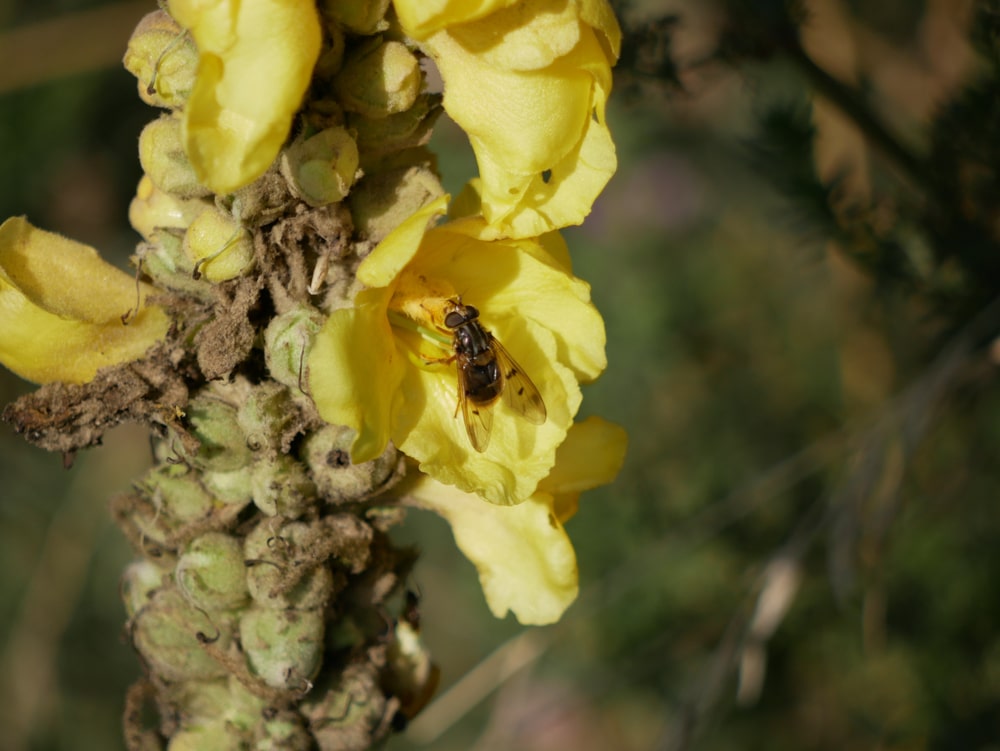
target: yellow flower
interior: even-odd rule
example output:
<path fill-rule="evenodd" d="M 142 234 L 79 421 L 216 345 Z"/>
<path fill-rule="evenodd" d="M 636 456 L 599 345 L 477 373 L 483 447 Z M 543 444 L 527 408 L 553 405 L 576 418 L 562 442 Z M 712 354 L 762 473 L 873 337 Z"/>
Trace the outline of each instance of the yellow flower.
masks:
<path fill-rule="evenodd" d="M 142 302 L 153 289 L 145 284 L 137 286 L 135 279 L 100 259 L 94 249 L 58 235 L 34 228 L 22 217 L 14 217 L 0 225 L 0 363 L 23 378 L 38 383 L 57 381 L 80 383 L 92 380 L 98 369 L 140 358 L 148 348 L 164 337 L 171 323 L 163 309 Z"/>
<path fill-rule="evenodd" d="M 190 30 L 200 54 L 195 84 L 184 110 L 184 139 L 186 151 L 201 182 L 218 194 L 228 194 L 256 179 L 269 168 L 289 134 L 293 118 L 310 83 L 321 44 L 320 24 L 314 0 L 169 0 L 169 11 L 180 25 Z"/>
<path fill-rule="evenodd" d="M 557 233 L 540 239 L 485 242 L 478 236 L 484 227 L 482 218 L 464 219 L 428 229 L 428 224 L 446 208 L 446 195 L 405 220 L 360 265 L 357 278 L 367 286 L 356 295 L 353 306 L 335 311 L 318 335 L 309 358 L 309 379 L 312 396 L 324 420 L 357 430 L 351 456 L 356 463 L 380 456 L 390 439 L 435 479 L 504 506 L 527 499 L 554 465 L 556 448 L 563 440 L 581 401 L 579 382 L 595 379 L 606 366 L 604 322 L 589 300 L 589 285 L 570 274 L 565 246 Z M 471 445 L 458 404 L 458 373 L 455 362 L 443 362 L 453 355 L 453 332 L 442 323 L 450 301 L 460 296 L 464 304 L 478 307 L 481 322 L 503 345 L 537 387 L 547 409 L 547 418 L 539 426 L 514 413 L 502 398 L 497 402 L 491 440 L 481 453 Z"/>
<path fill-rule="evenodd" d="M 618 58 L 621 33 L 607 0 L 484 0 L 473 3 L 456 0 L 394 0 L 403 29 L 434 59 L 444 82 L 444 108 L 468 134 L 480 166 L 482 211 L 495 237 L 535 237 L 553 229 L 581 223 L 617 166 L 615 151 L 605 120 L 605 104 L 611 89 L 611 67 Z"/>
<path fill-rule="evenodd" d="M 575 553 L 562 524 L 575 513 L 580 492 L 611 482 L 621 468 L 626 446 L 624 429 L 593 416 L 571 427 L 564 444 L 559 448 L 552 473 L 540 482 L 537 491 L 525 502 L 512 508 L 485 504 L 478 498 L 423 476 L 406 479 L 406 504 L 434 511 L 448 520 L 459 548 L 475 566 L 490 610 L 499 619 L 511 611 L 522 624 L 543 625 L 556 622 L 575 599 L 578 591 L 578 577 Z"/>

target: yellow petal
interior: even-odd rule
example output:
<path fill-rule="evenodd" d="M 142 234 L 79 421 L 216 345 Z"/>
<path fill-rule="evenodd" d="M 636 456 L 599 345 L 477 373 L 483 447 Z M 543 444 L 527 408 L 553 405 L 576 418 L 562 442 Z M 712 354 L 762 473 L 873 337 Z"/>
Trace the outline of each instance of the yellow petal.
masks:
<path fill-rule="evenodd" d="M 495 12 L 479 20 L 449 27 L 449 33 L 457 43 L 491 67 L 520 71 L 537 70 L 570 53 L 580 40 L 581 26 L 576 3 L 563 0 L 522 0 L 515 5 Z"/>
<path fill-rule="evenodd" d="M 621 30 L 611 5 L 607 0 L 578 0 L 580 8 L 580 16 L 583 21 L 599 33 L 602 45 L 606 48 L 608 56 L 613 62 L 619 58 L 621 43 Z"/>
<path fill-rule="evenodd" d="M 555 339 L 550 332 L 539 327 L 529 332 L 526 326 L 494 326 L 494 332 L 510 350 L 540 390 L 548 411 L 546 422 L 540 426 L 531 424 L 512 412 L 502 399 L 493 408 L 495 414 L 491 440 L 484 452 L 476 451 L 470 444 L 458 404 L 458 380 L 455 365 L 433 368 L 409 368 L 401 386 L 402 400 L 396 413 L 393 437 L 400 449 L 418 462 L 421 470 L 439 480 L 497 505 L 514 505 L 525 501 L 535 490 L 539 481 L 547 475 L 555 460 L 555 452 L 580 404 L 582 396 L 573 374 L 556 360 Z"/>
<path fill-rule="evenodd" d="M 445 213 L 449 199 L 449 195 L 443 195 L 409 217 L 386 237 L 358 267 L 357 278 L 368 287 L 384 287 L 390 284 L 413 258 L 419 249 L 425 233 L 437 217 Z"/>
<path fill-rule="evenodd" d="M 420 300 L 419 288 L 443 279 L 480 311 L 480 322 L 498 340 L 540 392 L 549 413 L 543 425 L 532 425 L 510 410 L 503 399 L 495 404 L 492 437 L 485 452 L 474 451 L 467 437 L 459 404 L 458 372 L 455 364 L 408 368 L 401 385 L 402 401 L 394 419 L 393 439 L 403 452 L 417 460 L 425 473 L 499 505 L 516 504 L 529 497 L 554 464 L 556 447 L 562 442 L 582 399 L 578 382 L 595 378 L 606 367 L 604 327 L 600 315 L 590 302 L 588 284 L 570 275 L 533 240 L 484 242 L 474 237 L 481 220 L 471 219 L 444 224 L 428 231 L 417 255 L 403 273 L 396 289 L 396 303 L 404 293 Z M 449 343 L 437 355 L 437 360 L 452 355 Z"/>
<path fill-rule="evenodd" d="M 443 104 L 447 112 L 467 133 L 478 158 L 484 155 L 507 166 L 510 171 L 525 175 L 541 173 L 565 156 L 579 141 L 590 113 L 592 78 L 589 73 L 571 65 L 557 64 L 541 70 L 526 73 L 492 65 L 481 55 L 467 48 L 446 30 L 434 36 L 427 43 L 445 83 Z"/>
<path fill-rule="evenodd" d="M 560 521 L 565 522 L 575 514 L 580 492 L 613 482 L 623 465 L 627 446 L 627 435 L 624 429 L 599 417 L 593 416 L 572 426 L 568 432 L 566 439 L 557 451 L 555 464 L 550 474 L 539 483 L 539 490 L 552 494 L 555 498 L 555 510 Z"/>
<path fill-rule="evenodd" d="M 407 35 L 414 39 L 422 40 L 446 26 L 476 20 L 515 3 L 519 0 L 394 0 L 394 4 L 400 23 Z"/>
<path fill-rule="evenodd" d="M 506 507 L 485 504 L 478 498 L 425 477 L 414 482 L 409 494 L 409 503 L 434 511 L 449 521 L 459 549 L 476 567 L 487 602 L 493 615 L 502 619 L 510 610 L 523 625 L 543 625 L 557 622 L 578 594 L 578 574 L 575 553 L 568 536 L 553 512 L 551 495 L 539 492 L 518 506 Z"/>
<path fill-rule="evenodd" d="M 256 179 L 269 168 L 288 136 L 294 116 L 309 85 L 321 44 L 321 31 L 315 4 L 310 0 L 170 0 L 169 11 L 181 25 L 191 30 L 199 51 L 199 65 L 195 85 L 184 112 L 184 135 L 187 152 L 201 182 L 219 194 L 230 193 Z"/>
<path fill-rule="evenodd" d="M 615 151 L 605 119 L 605 103 L 611 87 L 610 66 L 616 58 L 621 35 L 610 9 L 596 0 L 580 3 L 550 3 L 546 0 L 525 0 L 509 9 L 499 11 L 474 23 L 444 28 L 426 40 L 424 46 L 437 65 L 444 81 L 444 108 L 468 134 L 480 168 L 480 208 L 496 237 L 534 237 L 559 227 L 580 224 L 618 166 Z"/>
<path fill-rule="evenodd" d="M 335 310 L 317 335 L 309 357 L 309 383 L 313 399 L 323 419 L 332 424 L 349 426 L 358 432 L 351 453 L 353 462 L 358 463 L 376 458 L 383 452 L 390 438 L 392 412 L 397 408 L 399 383 L 403 376 L 403 356 L 398 352 L 386 314 L 389 292 L 386 288 L 359 292 L 354 307 Z"/>
<path fill-rule="evenodd" d="M 467 301 L 479 309 L 485 326 L 501 327 L 495 334 L 513 336 L 503 328 L 509 322 L 530 321 L 551 332 L 556 338 L 556 351 L 552 356 L 570 367 L 577 379 L 587 382 L 597 377 L 606 367 L 604 319 L 590 301 L 590 286 L 582 280 L 569 274 L 564 266 L 546 255 L 542 245 L 534 239 L 485 242 L 472 239 L 480 225 L 473 220 L 445 224 L 430 231 L 426 245 L 418 260 L 419 271 L 429 278 L 447 276 Z M 559 249 L 560 242 L 549 237 L 547 242 Z M 511 351 L 519 361 L 518 353 Z"/>
<path fill-rule="evenodd" d="M 154 290 L 146 284 L 138 285 L 139 312 L 125 324 L 121 321 L 137 304 L 137 287 L 135 279 L 103 261 L 94 249 L 63 237 L 34 228 L 21 216 L 0 224 L 0 362 L 20 376 L 37 383 L 57 381 L 80 383 L 91 380 L 100 368 L 140 358 L 148 348 L 164 337 L 171 322 L 160 307 L 145 305 L 142 301 Z"/>
<path fill-rule="evenodd" d="M 427 474 L 499 505 L 515 505 L 530 497 L 556 460 L 556 448 L 562 443 L 582 400 L 578 382 L 594 379 L 605 367 L 605 332 L 601 317 L 590 301 L 589 285 L 569 274 L 565 245 L 556 234 L 539 240 L 481 241 L 482 217 L 466 218 L 428 229 L 428 224 L 445 206 L 446 197 L 422 209 L 392 233 L 361 263 L 358 278 L 372 287 L 358 295 L 354 304 L 365 312 L 336 311 L 309 357 L 313 398 L 325 420 L 354 427 L 360 433 L 352 455 L 356 461 L 378 455 L 389 438 Z M 541 426 L 525 420 L 500 397 L 493 405 L 493 427 L 485 451 L 477 451 L 469 440 L 459 402 L 459 379 L 451 331 L 443 324 L 444 301 L 459 296 L 480 311 L 480 324 L 494 336 L 539 390 L 548 412 Z M 368 303 L 376 298 L 381 309 Z"/>
<path fill-rule="evenodd" d="M 529 237 L 542 234 L 556 228 L 581 224 L 589 213 L 594 202 L 616 171 L 617 160 L 614 142 L 604 119 L 602 106 L 587 123 L 583 136 L 574 148 L 544 174 L 522 175 L 507 168 L 484 153 L 478 157 L 483 189 L 482 202 L 483 214 L 494 229 L 492 237 Z"/>

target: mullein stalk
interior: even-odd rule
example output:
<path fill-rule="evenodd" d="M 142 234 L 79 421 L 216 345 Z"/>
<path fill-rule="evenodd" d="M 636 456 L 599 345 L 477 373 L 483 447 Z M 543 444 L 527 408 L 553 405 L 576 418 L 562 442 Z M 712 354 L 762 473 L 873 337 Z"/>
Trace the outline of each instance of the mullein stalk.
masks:
<path fill-rule="evenodd" d="M 162 292 L 159 300 L 174 321 L 162 358 L 185 377 L 189 399 L 169 405 L 165 428 L 154 437 L 155 464 L 133 490 L 113 502 L 114 516 L 139 556 L 123 577 L 129 636 L 146 671 L 130 693 L 126 716 L 126 738 L 131 749 L 367 749 L 391 732 L 429 690 L 436 674 L 410 623 L 400 622 L 401 594 L 416 554 L 393 544 L 386 533 L 403 513 L 380 495 L 405 473 L 402 458 L 390 444 L 381 457 L 357 465 L 350 462 L 351 431 L 322 422 L 307 394 L 306 353 L 327 312 L 350 301 L 358 259 L 412 212 L 443 193 L 424 145 L 440 108 L 438 97 L 424 93 L 418 53 L 381 33 L 390 29 L 383 3 L 377 15 L 321 15 L 325 45 L 292 135 L 270 168 L 254 182 L 231 193 L 215 194 L 201 182 L 183 147 L 182 111 L 195 79 L 199 53 L 188 34 L 161 10 L 140 22 L 125 57 L 145 101 L 168 110 L 145 129 L 139 143 L 145 176 L 129 214 L 144 239 L 134 260 Z M 144 722 L 142 706 L 152 704 L 158 720 Z"/>

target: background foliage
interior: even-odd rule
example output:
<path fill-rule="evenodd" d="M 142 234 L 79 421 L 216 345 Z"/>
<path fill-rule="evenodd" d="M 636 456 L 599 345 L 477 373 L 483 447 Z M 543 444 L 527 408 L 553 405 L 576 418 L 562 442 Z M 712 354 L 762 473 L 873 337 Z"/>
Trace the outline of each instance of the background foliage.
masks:
<path fill-rule="evenodd" d="M 569 528 L 580 557 L 582 597 L 559 626 L 527 631 L 489 616 L 474 574 L 439 520 L 413 513 L 401 535 L 424 550 L 418 572 L 425 637 L 443 668 L 444 692 L 391 748 L 554 751 L 565 749 L 1000 749 L 1000 601 L 996 597 L 1000 423 L 994 340 L 1000 330 L 998 220 L 1000 10 L 990 1 L 648 2 L 623 10 L 634 41 L 619 69 L 612 115 L 622 166 L 584 228 L 566 232 L 577 268 L 607 320 L 610 368 L 588 392 L 583 410 L 621 422 L 630 431 L 630 455 L 618 483 L 587 495 Z M 35 451 L 7 428 L 0 431 L 0 717 L 5 749 L 120 748 L 121 697 L 139 668 L 119 638 L 124 618 L 115 583 L 130 554 L 106 513 L 107 499 L 140 474 L 150 455 L 141 431 L 121 429 L 64 471 L 62 458 Z M 153 112 L 136 98 L 133 79 L 116 65 L 131 23 L 152 5 L 134 2 L 88 10 L 89 1 L 15 2 L 0 9 L 0 215 L 27 214 L 35 224 L 90 242 L 123 265 L 136 240 L 125 211 L 139 174 L 135 139 Z M 443 125 L 436 136 L 446 186 L 454 192 L 475 168 L 459 130 Z M 0 401 L 8 402 L 31 387 L 0 371 Z"/>

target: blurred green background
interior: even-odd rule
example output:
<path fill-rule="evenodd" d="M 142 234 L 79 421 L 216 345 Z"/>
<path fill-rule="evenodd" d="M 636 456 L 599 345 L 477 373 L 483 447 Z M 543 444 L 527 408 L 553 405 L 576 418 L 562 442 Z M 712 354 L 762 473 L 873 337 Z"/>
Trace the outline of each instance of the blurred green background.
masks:
<path fill-rule="evenodd" d="M 669 48 L 679 79 L 623 71 L 610 114 L 621 166 L 584 227 L 566 231 L 577 274 L 590 281 L 607 325 L 609 368 L 586 392 L 583 410 L 625 425 L 631 438 L 627 462 L 616 484 L 586 494 L 569 528 L 579 556 L 581 597 L 558 626 L 535 630 L 490 617 L 472 566 L 458 553 L 443 521 L 414 512 L 398 536 L 423 550 L 417 572 L 425 638 L 443 671 L 440 697 L 388 748 L 495 751 L 738 749 L 1000 749 L 1000 640 L 998 470 L 1000 399 L 989 357 L 942 357 L 961 326 L 941 324 L 932 305 L 848 263 L 816 211 L 816 171 L 839 187 L 825 199 L 864 207 L 918 249 L 924 239 L 901 225 L 906 188 L 834 110 L 813 103 L 802 71 L 777 57 L 755 56 L 734 68 L 710 57 L 728 17 L 712 3 L 678 2 L 633 4 L 626 17 L 649 30 L 648 20 L 676 13 Z M 151 458 L 143 430 L 123 427 L 64 470 L 63 458 L 32 449 L 6 425 L 0 428 L 0 743 L 2 749 L 120 749 L 123 694 L 140 669 L 124 639 L 117 578 L 131 554 L 107 514 L 107 500 L 140 474 Z M 126 208 L 140 174 L 135 146 L 140 128 L 156 114 L 137 99 L 134 80 L 117 64 L 131 26 L 153 3 L 94 6 L 86 0 L 9 1 L 0 8 L 0 218 L 25 213 L 35 224 L 93 244 L 123 267 L 138 237 L 127 225 Z M 912 143 L 925 143 L 928 120 L 978 68 L 967 42 L 971 2 L 899 0 L 874 5 L 824 0 L 812 3 L 807 48 L 830 72 L 854 78 L 875 112 Z M 445 122 L 434 136 L 446 187 L 454 193 L 476 169 L 463 134 Z M 763 127 L 775 111 L 813 123 L 821 137 L 810 148 Z M 0 401 L 7 403 L 32 387 L 0 370 Z M 764 2 L 731 4 L 753 14 L 771 7 Z M 982 132 L 1000 138 L 1000 122 L 986 121 Z"/>

